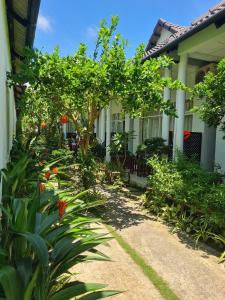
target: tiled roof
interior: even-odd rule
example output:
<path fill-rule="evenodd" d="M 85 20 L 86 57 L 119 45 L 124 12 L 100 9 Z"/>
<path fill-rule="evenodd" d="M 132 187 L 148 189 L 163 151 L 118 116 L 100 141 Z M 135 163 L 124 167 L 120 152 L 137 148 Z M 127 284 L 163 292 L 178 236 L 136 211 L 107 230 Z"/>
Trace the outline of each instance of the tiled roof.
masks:
<path fill-rule="evenodd" d="M 169 22 L 161 18 L 160 18 L 157 23 L 155 27 L 147 45 L 146 50 L 147 51 L 154 47 L 158 42 L 160 35 L 161 30 L 164 28 L 172 34 L 173 34 L 185 28 L 184 26 L 177 25 Z"/>
<path fill-rule="evenodd" d="M 175 47 L 179 42 L 182 38 L 182 40 L 188 37 L 193 34 L 200 29 L 202 25 L 207 24 L 214 20 L 214 18 L 218 15 L 223 12 L 225 13 L 225 0 L 224 0 L 212 8 L 205 14 L 193 21 L 190 26 L 184 27 L 185 26 L 174 25 L 166 21 L 165 21 L 167 24 L 171 24 L 176 32 L 172 33 L 169 37 L 162 42 L 151 48 L 149 49 L 147 46 L 148 51 L 146 51 L 143 60 L 145 60 L 153 56 L 155 56 L 159 54 L 171 47 Z"/>

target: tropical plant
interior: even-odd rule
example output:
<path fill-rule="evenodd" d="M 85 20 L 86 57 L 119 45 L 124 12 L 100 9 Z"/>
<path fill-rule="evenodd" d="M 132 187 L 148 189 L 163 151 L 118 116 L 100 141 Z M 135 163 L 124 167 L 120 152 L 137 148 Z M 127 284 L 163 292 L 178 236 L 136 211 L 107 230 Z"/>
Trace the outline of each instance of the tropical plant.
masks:
<path fill-rule="evenodd" d="M 109 145 L 110 154 L 116 158 L 117 165 L 123 168 L 126 161 L 127 156 L 129 155 L 128 148 L 128 143 L 134 138 L 134 134 L 133 131 L 128 131 L 130 132 L 118 132 L 113 135 L 112 140 L 110 146 Z"/>
<path fill-rule="evenodd" d="M 39 167 L 30 170 L 30 159 L 26 155 L 2 172 L 3 188 L 3 194 L 1 207 L 2 213 L 1 245 L 0 252 L 0 298 L 8 300 L 62 300 L 75 298 L 84 299 L 98 299 L 114 295 L 118 292 L 102 290 L 106 285 L 82 283 L 77 280 L 71 268 L 82 262 L 93 260 L 109 260 L 106 256 L 94 248 L 100 244 L 106 243 L 111 239 L 106 234 L 97 234 L 88 224 L 100 222 L 98 220 L 87 217 L 84 212 L 89 208 L 95 206 L 97 201 L 86 201 L 85 196 L 87 192 L 76 193 L 73 187 L 61 190 L 57 187 L 57 172 L 56 161 L 42 167 L 41 172 L 37 175 Z"/>

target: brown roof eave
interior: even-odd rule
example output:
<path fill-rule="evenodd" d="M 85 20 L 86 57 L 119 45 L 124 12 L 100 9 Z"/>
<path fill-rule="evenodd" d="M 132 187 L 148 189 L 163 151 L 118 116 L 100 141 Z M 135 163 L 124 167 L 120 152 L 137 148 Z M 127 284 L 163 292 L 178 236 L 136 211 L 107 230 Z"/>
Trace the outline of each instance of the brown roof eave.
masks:
<path fill-rule="evenodd" d="M 216 14 L 210 18 L 209 18 L 200 24 L 196 26 L 195 26 L 179 37 L 173 41 L 152 53 L 143 58 L 142 62 L 143 62 L 148 59 L 151 58 L 155 57 L 169 50 L 171 50 L 177 47 L 179 43 L 196 33 L 204 29 L 210 25 L 214 23 L 218 27 L 222 26 L 225 22 L 225 9 L 223 9 L 223 10 Z"/>

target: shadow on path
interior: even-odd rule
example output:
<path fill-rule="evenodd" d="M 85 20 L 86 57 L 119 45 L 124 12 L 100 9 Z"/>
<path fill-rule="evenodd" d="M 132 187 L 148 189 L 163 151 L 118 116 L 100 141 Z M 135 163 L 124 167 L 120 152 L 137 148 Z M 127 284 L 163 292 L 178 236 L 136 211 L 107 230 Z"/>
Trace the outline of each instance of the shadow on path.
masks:
<path fill-rule="evenodd" d="M 140 205 L 137 201 L 129 199 L 119 192 L 111 191 L 104 190 L 104 193 L 107 198 L 106 210 L 101 211 L 101 216 L 104 220 L 104 221 L 112 226 L 116 229 L 120 230 L 132 226 L 136 226 L 146 220 L 150 220 L 151 218 L 150 216 L 146 216 L 141 210 Z"/>

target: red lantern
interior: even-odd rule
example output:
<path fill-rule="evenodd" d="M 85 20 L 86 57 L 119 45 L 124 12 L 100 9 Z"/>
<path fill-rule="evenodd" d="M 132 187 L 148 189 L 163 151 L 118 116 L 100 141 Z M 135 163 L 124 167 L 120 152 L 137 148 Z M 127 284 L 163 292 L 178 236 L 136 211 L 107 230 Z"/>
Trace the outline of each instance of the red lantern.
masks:
<path fill-rule="evenodd" d="M 47 125 L 46 124 L 44 121 L 40 123 L 42 124 L 40 125 L 41 127 L 41 129 L 45 129 Z"/>
<path fill-rule="evenodd" d="M 68 123 L 69 119 L 70 118 L 66 115 L 62 115 L 60 118 L 60 122 L 61 124 L 65 124 Z"/>
<path fill-rule="evenodd" d="M 183 134 L 184 136 L 184 141 L 188 140 L 190 138 L 191 134 L 191 132 L 187 130 L 184 130 Z"/>

